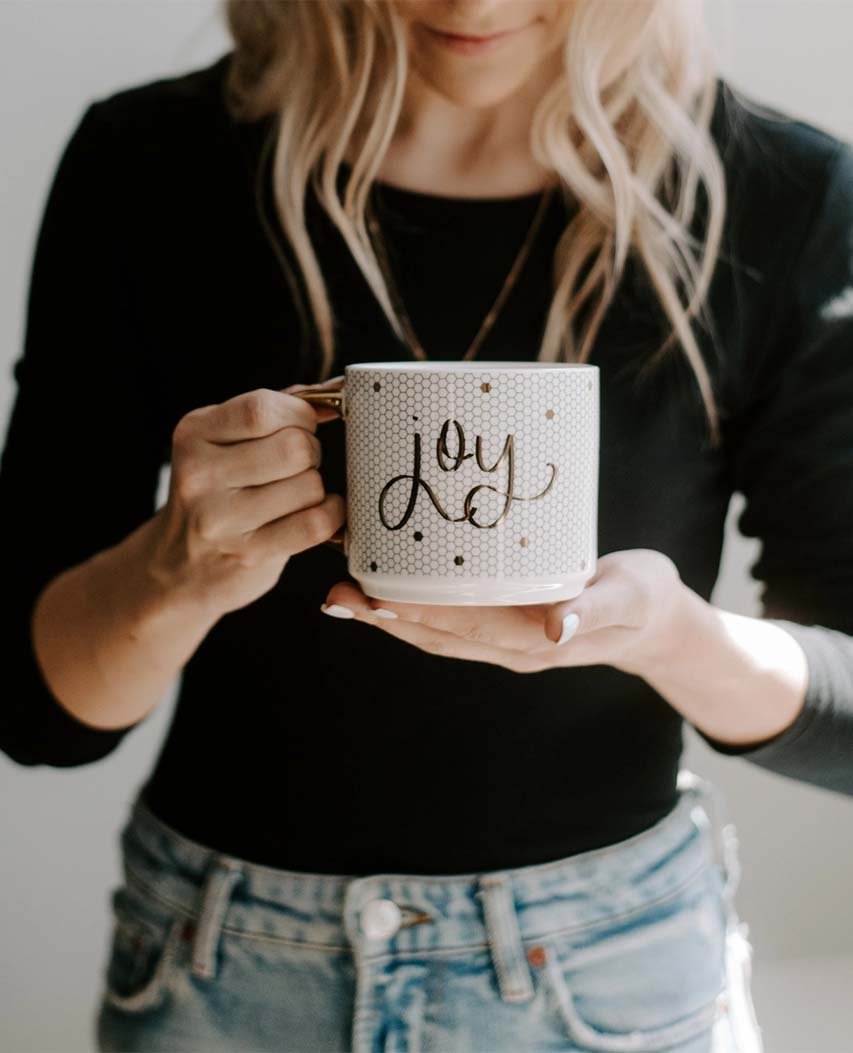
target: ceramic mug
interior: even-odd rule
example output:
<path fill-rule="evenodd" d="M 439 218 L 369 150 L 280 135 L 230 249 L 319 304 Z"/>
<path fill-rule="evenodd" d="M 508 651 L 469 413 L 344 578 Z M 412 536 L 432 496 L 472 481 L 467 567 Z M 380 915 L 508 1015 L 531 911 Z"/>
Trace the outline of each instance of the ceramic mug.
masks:
<path fill-rule="evenodd" d="M 330 543 L 340 545 L 347 557 L 349 573 L 370 597 L 402 602 L 456 605 L 511 605 L 553 602 L 576 597 L 596 572 L 599 430 L 599 367 L 587 364 L 498 361 L 369 362 L 346 365 L 343 377 L 292 394 L 335 411 L 345 420 L 346 525 Z"/>

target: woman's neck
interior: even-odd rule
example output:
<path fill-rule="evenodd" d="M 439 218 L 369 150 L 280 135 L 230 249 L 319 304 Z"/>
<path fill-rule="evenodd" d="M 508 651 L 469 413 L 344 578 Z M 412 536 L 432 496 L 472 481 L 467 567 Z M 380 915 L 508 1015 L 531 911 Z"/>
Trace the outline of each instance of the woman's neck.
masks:
<path fill-rule="evenodd" d="M 556 182 L 554 174 L 536 161 L 530 148 L 530 127 L 536 106 L 556 74 L 550 62 L 510 97 L 495 105 L 479 107 L 461 105 L 434 90 L 411 68 L 400 119 L 377 176 L 382 181 L 407 189 L 448 196 L 471 197 L 497 197 L 530 194 Z M 352 163 L 355 150 L 350 150 L 346 159 Z"/>
<path fill-rule="evenodd" d="M 556 182 L 553 173 L 539 165 L 531 157 L 516 153 L 509 153 L 501 160 L 493 160 L 488 164 L 476 162 L 465 168 L 457 168 L 427 149 L 403 145 L 392 145 L 379 168 L 377 178 L 384 182 L 405 189 L 451 197 L 506 197 L 532 193 Z"/>

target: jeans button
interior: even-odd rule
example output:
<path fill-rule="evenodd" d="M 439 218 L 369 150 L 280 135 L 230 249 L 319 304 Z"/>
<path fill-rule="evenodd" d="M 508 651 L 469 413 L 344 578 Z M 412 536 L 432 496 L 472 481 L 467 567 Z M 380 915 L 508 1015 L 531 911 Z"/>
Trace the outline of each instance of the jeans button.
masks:
<path fill-rule="evenodd" d="M 400 926 L 401 916 L 400 908 L 390 899 L 377 899 L 367 903 L 361 911 L 360 924 L 362 930 L 369 939 L 385 939 L 396 933 Z"/>

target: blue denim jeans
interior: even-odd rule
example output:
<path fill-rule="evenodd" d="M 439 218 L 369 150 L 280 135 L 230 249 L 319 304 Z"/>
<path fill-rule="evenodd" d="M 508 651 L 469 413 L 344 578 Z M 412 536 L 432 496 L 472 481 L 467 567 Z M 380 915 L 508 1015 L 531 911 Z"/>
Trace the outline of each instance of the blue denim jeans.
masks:
<path fill-rule="evenodd" d="M 296 872 L 253 864 L 189 840 L 162 823 L 137 798 L 121 836 L 125 881 L 112 892 L 114 927 L 97 1021 L 99 1051 L 241 1051 L 385 1053 L 527 1053 L 531 1051 L 607 1051 L 611 1053 L 760 1053 L 762 1046 L 750 995 L 751 944 L 733 905 L 738 876 L 736 830 L 721 820 L 720 797 L 713 785 L 683 770 L 677 807 L 652 827 L 625 841 L 548 863 L 479 873 L 434 876 L 386 873 L 357 877 Z"/>

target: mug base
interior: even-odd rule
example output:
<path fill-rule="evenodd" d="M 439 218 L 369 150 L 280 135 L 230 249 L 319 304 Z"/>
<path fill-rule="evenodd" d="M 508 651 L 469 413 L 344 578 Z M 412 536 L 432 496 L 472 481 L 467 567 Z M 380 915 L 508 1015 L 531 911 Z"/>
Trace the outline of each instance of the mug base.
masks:
<path fill-rule="evenodd" d="M 396 576 L 371 573 L 361 575 L 350 572 L 359 583 L 365 594 L 372 598 L 407 603 L 447 605 L 510 606 L 552 603 L 575 598 L 595 573 L 594 565 L 591 570 L 567 576 L 556 581 L 552 578 L 502 579 L 469 579 L 450 580 L 421 575 Z"/>

